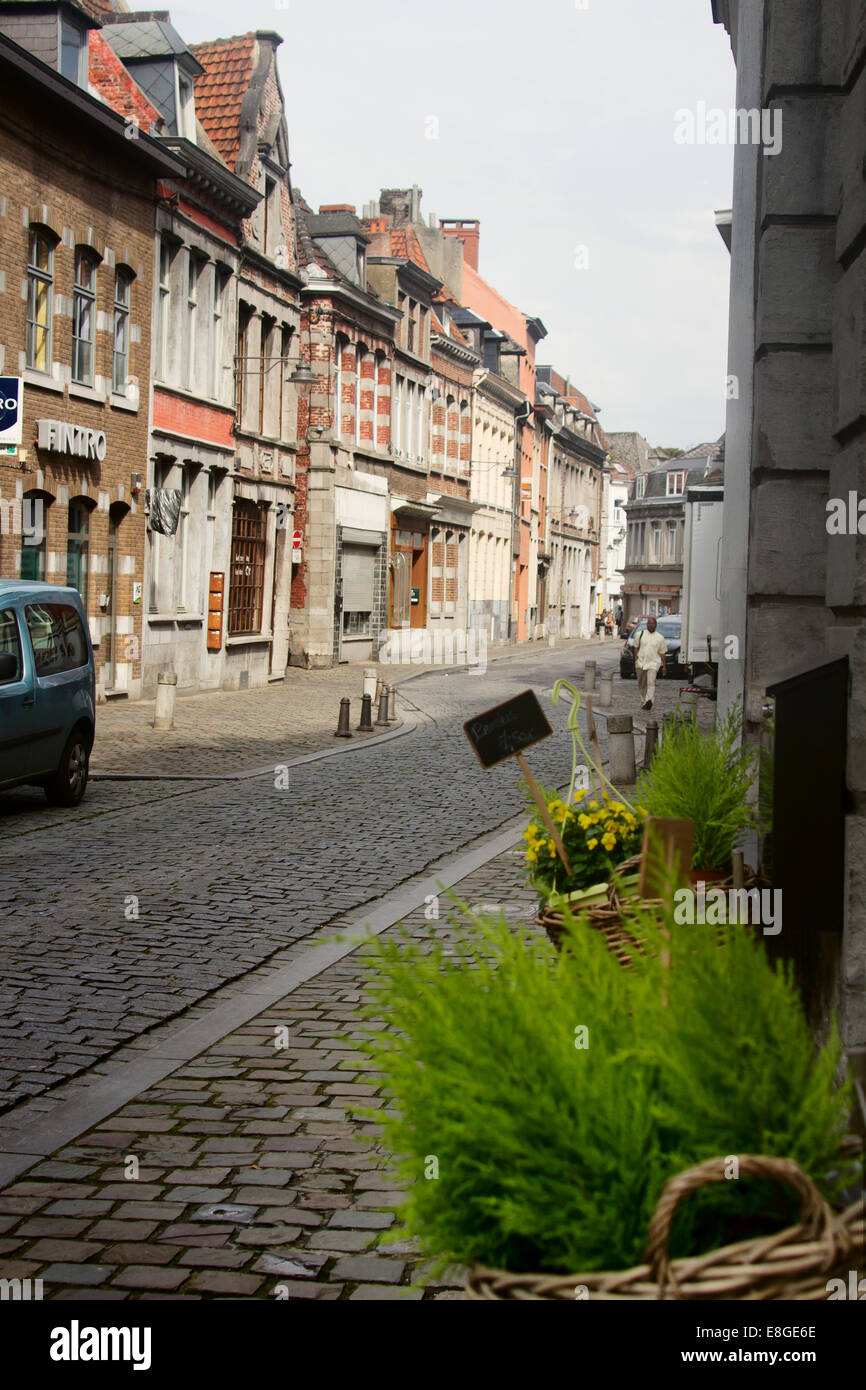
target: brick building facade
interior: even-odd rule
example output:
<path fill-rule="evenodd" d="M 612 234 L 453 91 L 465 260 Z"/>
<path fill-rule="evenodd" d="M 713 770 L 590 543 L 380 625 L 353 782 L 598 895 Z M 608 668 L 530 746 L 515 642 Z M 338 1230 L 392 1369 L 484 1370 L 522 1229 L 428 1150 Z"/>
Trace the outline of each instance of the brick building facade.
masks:
<path fill-rule="evenodd" d="M 132 96 L 125 116 L 87 91 L 89 36 L 95 23 L 81 6 L 6 5 L 0 9 L 0 65 L 4 94 L 0 125 L 0 224 L 0 369 L 4 375 L 23 378 L 23 438 L 17 451 L 0 455 L 0 573 L 75 585 L 82 591 L 95 649 L 98 697 L 141 693 L 145 522 L 142 504 L 148 457 L 154 204 L 157 179 L 176 175 L 180 165 L 131 116 L 150 117 L 146 106 Z M 16 503 L 40 525 L 27 537 L 16 533 Z"/>

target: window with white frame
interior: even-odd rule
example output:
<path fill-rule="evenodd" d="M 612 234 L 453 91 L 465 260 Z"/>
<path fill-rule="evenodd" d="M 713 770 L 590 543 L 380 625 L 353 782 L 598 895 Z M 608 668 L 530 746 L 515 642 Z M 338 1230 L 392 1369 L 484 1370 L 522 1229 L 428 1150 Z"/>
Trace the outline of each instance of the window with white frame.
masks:
<path fill-rule="evenodd" d="M 169 323 L 171 308 L 171 281 L 172 265 L 175 253 L 174 246 L 164 237 L 160 241 L 159 268 L 155 340 L 154 367 L 155 376 L 162 381 L 167 380 L 168 368 Z"/>
<path fill-rule="evenodd" d="M 226 293 L 230 273 L 226 267 L 217 265 L 213 269 L 212 285 L 211 314 L 212 319 L 211 332 L 211 375 L 210 390 L 213 398 L 220 399 L 222 390 L 224 341 L 223 337 Z"/>
<path fill-rule="evenodd" d="M 678 523 L 674 520 L 670 520 L 666 523 L 667 541 L 667 563 L 672 564 L 679 563 L 680 557 L 680 528 Z"/>
<path fill-rule="evenodd" d="M 63 17 L 60 23 L 60 60 L 59 69 L 62 76 L 79 86 L 85 86 L 87 78 L 87 60 L 88 46 L 87 31 Z"/>
<path fill-rule="evenodd" d="M 204 262 L 204 256 L 190 248 L 188 255 L 185 343 L 185 366 L 184 381 L 187 388 L 191 389 L 195 386 L 197 375 L 197 358 L 199 346 L 199 296 L 200 284 Z"/>
<path fill-rule="evenodd" d="M 360 344 L 356 344 L 355 355 L 354 407 L 354 439 L 356 444 L 360 444 L 361 440 L 362 387 L 362 377 L 363 365 L 366 359 L 366 355 Z"/>
<path fill-rule="evenodd" d="M 426 388 L 419 385 L 417 391 L 416 414 L 416 441 L 415 456 L 418 461 L 422 461 L 426 455 L 425 415 L 426 399 Z"/>
<path fill-rule="evenodd" d="M 124 267 L 118 267 L 115 274 L 114 302 L 113 307 L 113 347 L 112 392 L 119 394 L 126 394 L 129 381 L 130 337 L 130 314 L 132 273 Z"/>
<path fill-rule="evenodd" d="M 635 480 L 635 490 L 634 495 L 636 499 L 640 499 L 644 497 L 646 492 L 647 476 L 646 474 L 639 474 Z"/>
<path fill-rule="evenodd" d="M 342 438 L 343 428 L 343 387 L 344 383 L 343 366 L 343 354 L 348 342 L 343 337 L 337 337 L 335 347 L 334 396 L 334 433 L 337 439 Z"/>
<path fill-rule="evenodd" d="M 35 228 L 30 230 L 27 275 L 26 367 L 49 374 L 51 370 L 53 323 L 54 273 L 54 247 L 57 241 L 46 230 Z"/>
<path fill-rule="evenodd" d="M 94 384 L 94 353 L 96 306 L 96 276 L 97 258 L 87 248 L 78 247 L 75 254 L 72 314 L 72 355 L 71 374 L 73 382 L 90 387 Z"/>
<path fill-rule="evenodd" d="M 394 398 L 392 402 L 392 414 L 393 448 L 395 453 L 399 455 L 403 446 L 402 421 L 404 386 L 404 379 L 399 374 L 395 374 L 395 381 Z"/>
<path fill-rule="evenodd" d="M 651 523 L 650 540 L 650 546 L 649 563 L 657 565 L 662 563 L 662 529 L 660 521 Z"/>
<path fill-rule="evenodd" d="M 681 495 L 685 492 L 686 471 L 676 471 L 667 473 L 666 486 L 666 494 L 668 497 Z"/>

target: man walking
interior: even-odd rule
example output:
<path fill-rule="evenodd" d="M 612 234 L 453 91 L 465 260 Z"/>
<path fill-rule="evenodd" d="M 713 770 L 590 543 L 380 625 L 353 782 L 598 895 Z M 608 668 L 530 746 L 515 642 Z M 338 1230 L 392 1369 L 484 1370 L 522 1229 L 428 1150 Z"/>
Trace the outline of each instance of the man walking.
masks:
<path fill-rule="evenodd" d="M 615 616 L 615 621 L 617 628 L 619 637 L 621 638 L 624 619 L 623 609 L 621 603 L 617 608 Z"/>
<path fill-rule="evenodd" d="M 645 630 L 640 631 L 635 638 L 635 663 L 639 694 L 643 709 L 648 711 L 652 709 L 657 674 L 660 668 L 663 676 L 666 672 L 666 661 L 667 647 L 665 639 L 657 630 L 657 621 L 654 616 L 650 616 Z"/>

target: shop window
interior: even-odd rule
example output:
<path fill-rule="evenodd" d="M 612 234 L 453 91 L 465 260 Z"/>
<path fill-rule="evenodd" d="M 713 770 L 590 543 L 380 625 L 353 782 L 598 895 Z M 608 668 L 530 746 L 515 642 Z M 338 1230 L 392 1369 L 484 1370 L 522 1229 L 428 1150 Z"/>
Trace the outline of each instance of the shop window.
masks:
<path fill-rule="evenodd" d="M 86 607 L 87 599 L 89 538 L 89 512 L 82 502 L 74 501 L 69 504 L 66 563 L 66 582 L 68 586 L 77 589 L 82 596 Z"/>
<path fill-rule="evenodd" d="M 347 637 L 367 637 L 372 635 L 372 617 L 375 571 L 376 550 L 372 547 L 345 545 L 342 554 L 342 613 L 343 635 Z"/>
<path fill-rule="evenodd" d="M 54 283 L 54 251 L 55 241 L 45 230 L 31 229 L 29 243 L 27 277 L 26 367 L 48 373 L 51 369 Z"/>
<path fill-rule="evenodd" d="M 129 378 L 129 329 L 132 273 L 124 268 L 118 268 L 115 277 L 113 316 L 113 363 L 112 392 L 126 394 Z"/>
<path fill-rule="evenodd" d="M 243 500 L 235 500 L 233 512 L 231 574 L 229 604 L 228 627 L 229 636 L 256 633 L 261 629 L 264 567 L 265 559 L 265 513 L 259 505 Z"/>
<path fill-rule="evenodd" d="M 75 256 L 72 325 L 72 380 L 81 385 L 92 386 L 94 381 L 94 342 L 96 307 L 96 281 L 97 261 L 93 254 L 83 248 L 77 248 Z"/>

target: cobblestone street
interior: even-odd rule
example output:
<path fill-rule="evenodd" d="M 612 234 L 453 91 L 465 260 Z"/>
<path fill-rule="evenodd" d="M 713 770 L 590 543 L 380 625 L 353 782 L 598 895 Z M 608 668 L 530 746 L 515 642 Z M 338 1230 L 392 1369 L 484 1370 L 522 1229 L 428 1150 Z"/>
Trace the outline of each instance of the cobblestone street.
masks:
<path fill-rule="evenodd" d="M 412 1283 L 418 1252 L 387 1240 L 398 1195 L 357 1103 L 378 1108 L 386 1102 L 354 1049 L 360 966 L 353 948 L 328 945 L 340 930 L 405 920 L 415 932 L 427 926 L 419 904 L 444 881 L 468 901 L 502 904 L 511 920 L 532 920 L 533 896 L 521 881 L 522 855 L 513 853 L 524 822 L 515 766 L 482 772 L 461 732 L 463 719 L 533 685 L 556 733 L 531 751 L 531 768 L 549 786 L 566 783 L 571 765 L 566 702 L 554 711 L 548 693 L 560 675 L 581 684 L 587 656 L 612 669 L 620 649 L 588 642 L 579 648 L 510 652 L 482 673 L 434 671 L 400 686 L 401 730 L 384 742 L 334 752 L 330 710 L 321 759 L 285 746 L 283 728 L 264 723 L 262 710 L 292 710 L 287 692 L 201 698 L 202 724 L 184 723 L 194 767 L 213 756 L 214 731 L 248 699 L 255 759 L 269 751 L 273 766 L 226 782 L 96 781 L 79 812 L 51 812 L 29 791 L 3 797 L 2 880 L 11 886 L 0 949 L 4 1022 L 0 1045 L 6 1113 L 0 1119 L 0 1228 L 3 1277 L 43 1279 L 47 1297 L 210 1297 L 370 1298 L 423 1295 Z M 148 728 L 140 707 L 108 712 L 105 749 L 117 750 L 130 723 Z M 636 685 L 616 680 L 613 709 L 638 714 Z M 659 685 L 658 717 L 678 701 L 679 682 Z M 459 1297 L 458 1282 L 427 1288 L 424 1298 Z M 277 1029 L 288 1028 L 289 1047 L 274 1049 Z M 322 703 L 321 682 L 313 682 L 311 704 Z M 273 769 L 289 764 L 288 788 Z M 604 717 L 597 722 L 603 755 L 606 744 Z"/>

